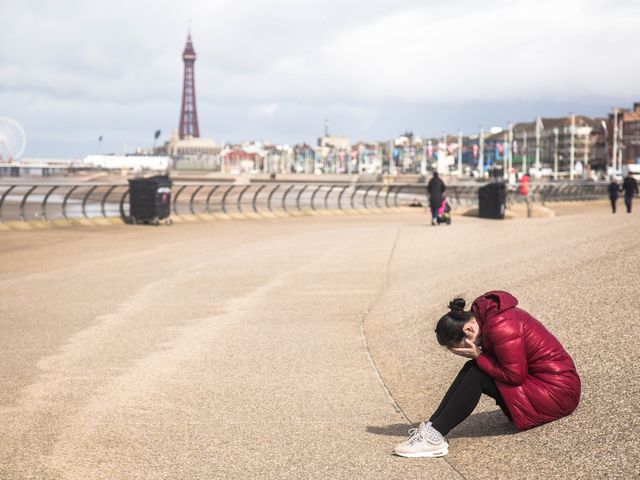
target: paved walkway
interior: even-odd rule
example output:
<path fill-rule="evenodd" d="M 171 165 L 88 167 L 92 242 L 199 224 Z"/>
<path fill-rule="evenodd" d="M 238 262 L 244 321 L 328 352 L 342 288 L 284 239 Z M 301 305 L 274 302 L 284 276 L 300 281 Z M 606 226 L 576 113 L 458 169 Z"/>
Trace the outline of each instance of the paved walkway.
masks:
<path fill-rule="evenodd" d="M 640 352 L 634 331 L 637 313 L 632 292 L 639 292 L 639 216 L 609 215 L 601 204 L 594 213 L 502 222 L 456 218 L 452 227 L 427 228 L 422 214 L 303 218 L 266 221 L 206 222 L 155 228 L 128 226 L 0 233 L 0 374 L 4 388 L 0 392 L 0 478 L 79 479 L 347 478 L 521 478 L 525 477 L 626 478 L 637 476 L 639 452 L 637 409 L 640 384 L 635 362 Z M 562 339 L 576 359 L 585 385 L 583 404 L 573 417 L 530 432 L 515 434 L 488 402 L 465 424 L 451 434 L 451 453 L 446 459 L 408 460 L 389 455 L 394 444 L 404 438 L 409 424 L 429 415 L 460 362 L 434 345 L 432 324 L 452 295 L 463 292 L 470 296 L 498 287 L 511 290 Z M 369 350 L 397 405 L 393 403 L 372 364 Z"/>

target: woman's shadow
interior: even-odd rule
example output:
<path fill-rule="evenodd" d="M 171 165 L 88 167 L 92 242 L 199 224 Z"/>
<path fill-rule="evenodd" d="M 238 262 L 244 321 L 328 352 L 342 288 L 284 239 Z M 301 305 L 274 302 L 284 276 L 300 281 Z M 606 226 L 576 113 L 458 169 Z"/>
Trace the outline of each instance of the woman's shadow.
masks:
<path fill-rule="evenodd" d="M 505 416 L 499 409 L 493 411 L 476 413 L 471 415 L 463 422 L 452 430 L 447 436 L 448 439 L 459 438 L 468 438 L 490 436 L 500 436 L 511 435 L 517 432 L 515 427 Z M 399 437 L 406 437 L 409 426 L 405 423 L 396 423 L 385 426 L 367 426 L 366 429 L 368 433 L 379 435 Z M 417 424 L 411 427 L 417 427 Z"/>

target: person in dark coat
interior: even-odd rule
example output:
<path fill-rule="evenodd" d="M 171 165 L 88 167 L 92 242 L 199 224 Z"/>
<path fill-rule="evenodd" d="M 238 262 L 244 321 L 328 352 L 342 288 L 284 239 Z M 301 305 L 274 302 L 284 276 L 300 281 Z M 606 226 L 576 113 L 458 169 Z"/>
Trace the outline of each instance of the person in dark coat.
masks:
<path fill-rule="evenodd" d="M 443 195 L 446 190 L 446 186 L 442 179 L 439 176 L 438 172 L 434 171 L 433 176 L 429 181 L 427 185 L 427 189 L 429 196 L 429 204 L 432 216 L 432 225 L 438 225 L 438 211 L 443 201 Z"/>
<path fill-rule="evenodd" d="M 624 192 L 624 199 L 625 205 L 627 209 L 627 213 L 631 213 L 632 209 L 632 204 L 634 195 L 638 194 L 639 192 L 637 183 L 630 170 L 623 182 L 622 189 Z"/>
<path fill-rule="evenodd" d="M 617 201 L 619 197 L 619 193 L 621 190 L 620 186 L 615 178 L 616 177 L 611 177 L 611 181 L 608 187 L 608 191 L 610 202 L 611 200 L 612 213 L 616 214 L 616 207 Z"/>
<path fill-rule="evenodd" d="M 507 291 L 491 291 L 475 299 L 469 311 L 464 311 L 465 301 L 458 297 L 449 304 L 450 311 L 439 320 L 436 327 L 437 341 L 453 353 L 470 359 L 459 373 L 429 421 L 410 431 L 410 439 L 396 446 L 395 454 L 408 457 L 438 457 L 448 454 L 448 444 L 443 437 L 472 413 L 483 393 L 493 398 L 510 421 L 520 430 L 529 429 L 570 415 L 577 408 L 581 393 L 581 382 L 572 359 L 555 336 L 550 333 L 541 322 L 525 311 L 517 307 L 518 300 Z"/>

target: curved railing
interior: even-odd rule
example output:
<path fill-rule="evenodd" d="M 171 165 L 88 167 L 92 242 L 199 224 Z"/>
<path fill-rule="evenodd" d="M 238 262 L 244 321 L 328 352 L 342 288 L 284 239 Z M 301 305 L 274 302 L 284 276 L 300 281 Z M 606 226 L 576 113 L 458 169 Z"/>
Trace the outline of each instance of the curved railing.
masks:
<path fill-rule="evenodd" d="M 338 210 L 366 210 L 395 208 L 410 202 L 409 197 L 420 196 L 423 202 L 425 197 L 424 187 L 413 193 L 414 186 L 408 185 L 314 183 L 252 183 L 244 185 L 225 183 L 185 183 L 175 182 L 172 189 L 171 210 L 173 215 L 202 214 L 232 217 L 238 215 L 268 215 L 273 214 L 292 215 L 299 213 Z M 129 220 L 129 186 L 125 184 L 87 183 L 79 184 L 44 184 L 0 184 L 0 223 L 12 220 L 65 220 L 83 218 L 121 217 Z"/>
<path fill-rule="evenodd" d="M 248 184 L 175 182 L 172 189 L 171 212 L 175 215 L 208 215 L 226 217 L 260 215 L 295 215 L 305 213 L 319 213 L 338 210 L 347 211 L 381 211 L 406 206 L 427 205 L 426 188 L 425 184 L 337 183 L 289 183 L 253 182 Z M 18 184 L 0 184 L 0 223 L 10 220 L 60 220 L 117 217 L 129 221 L 129 185 L 124 183 L 90 183 L 74 184 L 58 183 Z M 572 200 L 587 200 L 606 197 L 606 184 L 565 184 L 532 184 L 530 198 L 537 202 Z M 447 188 L 447 195 L 454 207 L 477 205 L 478 190 L 483 184 L 479 184 L 453 185 Z M 511 200 L 518 200 L 517 188 L 510 191 Z"/>

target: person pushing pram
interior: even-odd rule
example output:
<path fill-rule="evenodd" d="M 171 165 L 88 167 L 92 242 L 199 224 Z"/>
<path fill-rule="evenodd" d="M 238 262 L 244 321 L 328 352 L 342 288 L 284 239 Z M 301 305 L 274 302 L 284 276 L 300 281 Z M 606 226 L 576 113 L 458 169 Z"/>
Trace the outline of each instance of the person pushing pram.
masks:
<path fill-rule="evenodd" d="M 436 171 L 434 171 L 432 179 L 427 183 L 427 190 L 429 201 L 429 206 L 432 217 L 431 225 L 438 225 L 441 223 L 451 224 L 450 213 L 451 209 L 444 194 L 446 186 Z"/>
<path fill-rule="evenodd" d="M 444 194 L 442 197 L 442 201 L 439 207 L 438 207 L 436 220 L 437 224 L 446 223 L 447 225 L 451 225 L 451 207 L 446 196 Z"/>

